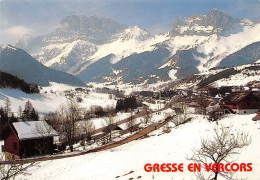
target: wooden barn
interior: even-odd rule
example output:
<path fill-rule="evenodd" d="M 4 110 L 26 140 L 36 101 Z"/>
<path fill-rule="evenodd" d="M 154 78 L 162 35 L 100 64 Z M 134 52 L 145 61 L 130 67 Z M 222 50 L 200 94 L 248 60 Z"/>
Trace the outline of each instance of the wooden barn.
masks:
<path fill-rule="evenodd" d="M 255 113 L 259 111 L 260 103 L 260 101 L 258 97 L 251 92 L 233 92 L 223 99 L 221 100 L 221 104 L 225 109 L 225 107 L 232 110 L 233 111 L 237 114 L 246 114 Z"/>
<path fill-rule="evenodd" d="M 49 125 L 44 121 L 29 121 L 25 122 L 17 122 L 10 124 L 9 125 L 5 132 L 5 154 L 6 159 L 14 159 L 25 158 L 34 156 L 39 155 L 44 155 L 53 153 L 54 149 L 54 137 L 59 135 L 58 134 L 50 125 Z"/>

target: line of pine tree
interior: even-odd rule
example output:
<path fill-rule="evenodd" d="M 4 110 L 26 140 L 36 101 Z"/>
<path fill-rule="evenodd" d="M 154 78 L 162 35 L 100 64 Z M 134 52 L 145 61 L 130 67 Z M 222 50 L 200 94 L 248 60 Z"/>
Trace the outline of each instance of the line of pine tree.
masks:
<path fill-rule="evenodd" d="M 8 73 L 2 72 L 0 70 L 0 87 L 3 88 L 12 88 L 19 89 L 26 93 L 39 93 L 39 89 L 37 84 L 32 83 L 28 83 L 23 80 L 24 79 L 19 79 L 19 78 Z"/>
<path fill-rule="evenodd" d="M 25 105 L 24 110 L 22 110 L 21 106 L 19 107 L 17 116 L 15 116 L 11 109 L 11 103 L 9 99 L 10 98 L 6 98 L 5 105 L 0 107 L 0 139 L 2 136 L 2 134 L 3 130 L 9 125 L 7 124 L 20 121 L 37 121 L 39 120 L 39 116 L 37 111 L 33 108 L 32 103 L 28 100 Z"/>
<path fill-rule="evenodd" d="M 134 109 L 138 107 L 137 101 L 135 97 L 136 96 L 130 96 L 130 97 L 123 99 L 119 99 L 117 102 L 116 107 L 116 111 L 119 111 L 129 109 Z"/>

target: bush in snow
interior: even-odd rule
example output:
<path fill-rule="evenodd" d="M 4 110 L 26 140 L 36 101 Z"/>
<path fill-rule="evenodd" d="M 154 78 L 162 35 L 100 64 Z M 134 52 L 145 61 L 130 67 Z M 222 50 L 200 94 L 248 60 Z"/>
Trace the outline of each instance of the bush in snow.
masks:
<path fill-rule="evenodd" d="M 207 164 L 211 163 L 216 165 L 217 169 L 216 172 L 212 167 L 207 175 L 202 172 L 195 173 L 198 179 L 212 179 L 217 180 L 220 175 L 226 179 L 232 179 L 232 172 L 221 172 L 218 165 L 224 162 L 227 163 L 232 163 L 234 156 L 239 154 L 242 148 L 249 145 L 251 143 L 251 139 L 248 134 L 240 131 L 235 132 L 232 130 L 232 126 L 228 127 L 223 126 L 214 129 L 214 133 L 211 140 L 205 138 L 201 139 L 201 148 L 193 150 L 193 155 L 187 159 L 197 162 L 195 163 Z M 205 166 L 201 166 L 205 169 L 206 170 Z"/>

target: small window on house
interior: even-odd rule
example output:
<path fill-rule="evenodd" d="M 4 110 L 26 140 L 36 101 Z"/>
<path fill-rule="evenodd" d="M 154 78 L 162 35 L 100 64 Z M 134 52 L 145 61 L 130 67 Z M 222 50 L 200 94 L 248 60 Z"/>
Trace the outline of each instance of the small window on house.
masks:
<path fill-rule="evenodd" d="M 244 111 L 244 114 L 246 114 L 246 111 Z"/>
<path fill-rule="evenodd" d="M 4 152 L 5 152 L 5 146 L 3 144 L 1 147 L 1 151 Z"/>
<path fill-rule="evenodd" d="M 17 149 L 17 143 L 15 142 L 13 142 L 13 147 L 16 151 Z"/>

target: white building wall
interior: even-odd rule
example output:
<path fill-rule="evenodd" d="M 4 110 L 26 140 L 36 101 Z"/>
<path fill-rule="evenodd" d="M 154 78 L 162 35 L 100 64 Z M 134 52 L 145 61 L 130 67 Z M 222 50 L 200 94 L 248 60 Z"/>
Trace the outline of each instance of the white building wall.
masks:
<path fill-rule="evenodd" d="M 2 151 L 2 145 L 4 145 L 4 140 L 0 140 L 0 154 Z"/>
<path fill-rule="evenodd" d="M 238 114 L 251 114 L 256 113 L 260 110 L 256 109 L 241 109 L 239 110 L 233 110 Z"/>

